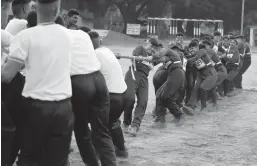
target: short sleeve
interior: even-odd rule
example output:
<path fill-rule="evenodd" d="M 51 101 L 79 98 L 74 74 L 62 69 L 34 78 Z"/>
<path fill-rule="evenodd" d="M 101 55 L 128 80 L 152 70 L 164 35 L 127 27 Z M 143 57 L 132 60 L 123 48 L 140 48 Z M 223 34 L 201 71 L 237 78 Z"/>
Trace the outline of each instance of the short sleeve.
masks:
<path fill-rule="evenodd" d="M 11 59 L 17 61 L 21 63 L 24 63 L 26 60 L 28 56 L 30 43 L 28 35 L 22 32 L 14 36 L 14 37 L 11 43 L 9 50 L 9 59 Z"/>
<path fill-rule="evenodd" d="M 9 47 L 11 42 L 13 38 L 13 36 L 8 32 L 4 30 L 1 30 L 1 45 L 3 48 L 8 47 Z"/>

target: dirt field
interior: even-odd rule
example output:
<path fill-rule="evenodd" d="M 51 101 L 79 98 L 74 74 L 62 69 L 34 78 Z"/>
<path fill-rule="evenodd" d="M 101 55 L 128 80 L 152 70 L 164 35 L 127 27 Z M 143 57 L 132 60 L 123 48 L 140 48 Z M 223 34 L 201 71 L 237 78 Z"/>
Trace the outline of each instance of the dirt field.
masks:
<path fill-rule="evenodd" d="M 257 89 L 257 60 L 257 52 L 253 54 L 253 61 L 251 66 L 244 77 L 244 86 L 245 90 L 241 94 L 231 98 L 225 98 L 219 102 L 219 109 L 216 111 L 208 112 L 191 117 L 187 117 L 186 122 L 183 127 L 176 127 L 169 121 L 173 118 L 169 114 L 167 118 L 168 124 L 166 129 L 159 130 L 150 128 L 151 120 L 152 122 L 151 112 L 155 103 L 155 98 L 152 83 L 152 76 L 155 71 L 152 71 L 149 77 L 150 90 L 148 106 L 140 131 L 137 137 L 130 137 L 125 134 L 126 143 L 130 155 L 129 159 L 118 159 L 118 166 L 257 166 L 257 92 L 252 91 Z M 70 156 L 71 165 L 78 166 L 83 166 L 77 147 L 75 139 L 73 136 L 72 145 L 74 151 Z M 130 55 L 135 45 L 127 46 L 109 46 L 114 51 L 126 55 Z M 128 60 L 119 60 L 123 68 L 123 72 L 125 73 L 130 63 Z"/>

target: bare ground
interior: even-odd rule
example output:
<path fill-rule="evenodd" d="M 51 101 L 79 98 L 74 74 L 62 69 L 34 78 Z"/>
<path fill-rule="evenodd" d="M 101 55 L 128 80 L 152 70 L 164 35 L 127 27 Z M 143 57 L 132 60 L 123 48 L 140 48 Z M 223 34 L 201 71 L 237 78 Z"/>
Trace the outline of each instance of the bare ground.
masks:
<path fill-rule="evenodd" d="M 176 127 L 170 122 L 172 118 L 171 114 L 167 116 L 167 128 L 160 130 L 150 128 L 150 125 L 152 121 L 151 112 L 155 104 L 155 97 L 152 84 L 152 77 L 154 70 L 149 77 L 150 91 L 147 111 L 141 126 L 140 131 L 137 137 L 131 137 L 125 134 L 126 146 L 128 147 L 130 156 L 129 159 L 118 159 L 118 166 L 257 166 L 257 82 L 257 71 L 253 69 L 257 68 L 257 53 L 253 55 L 253 61 L 252 65 L 245 75 L 244 80 L 244 87 L 248 89 L 242 92 L 236 96 L 231 98 L 225 98 L 219 102 L 219 109 L 215 111 L 202 113 L 191 117 L 187 117 L 185 124 L 181 127 Z M 72 145 L 74 151 L 70 156 L 71 165 L 78 166 L 83 166 L 74 137 L 73 136 Z M 126 55 L 130 55 L 135 46 L 127 46 L 109 46 L 114 51 Z M 130 63 L 128 60 L 120 60 L 124 74 Z"/>

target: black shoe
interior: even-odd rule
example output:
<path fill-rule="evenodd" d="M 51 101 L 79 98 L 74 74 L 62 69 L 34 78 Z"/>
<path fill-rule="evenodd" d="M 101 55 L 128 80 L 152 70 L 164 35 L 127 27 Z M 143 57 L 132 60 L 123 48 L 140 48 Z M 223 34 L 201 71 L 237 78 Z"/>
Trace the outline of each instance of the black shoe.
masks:
<path fill-rule="evenodd" d="M 128 158 L 129 155 L 127 150 L 126 149 L 124 150 L 120 150 L 116 148 L 115 151 L 116 157 L 127 158 Z"/>

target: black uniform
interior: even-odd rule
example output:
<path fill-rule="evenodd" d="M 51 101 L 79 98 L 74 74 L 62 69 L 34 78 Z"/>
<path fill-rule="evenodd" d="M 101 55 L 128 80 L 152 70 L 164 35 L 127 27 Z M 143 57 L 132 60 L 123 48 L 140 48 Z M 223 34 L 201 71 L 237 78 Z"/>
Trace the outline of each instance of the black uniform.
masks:
<path fill-rule="evenodd" d="M 180 120 L 183 114 L 180 108 L 179 104 L 177 104 L 177 100 L 179 99 L 181 93 L 183 93 L 183 90 L 185 86 L 185 74 L 181 60 L 181 59 L 178 54 L 171 50 L 169 50 L 166 54 L 168 60 L 170 60 L 166 63 L 166 67 L 168 74 L 167 78 L 165 82 L 158 90 L 156 94 L 156 101 L 157 99 L 156 108 L 156 113 L 155 122 L 165 122 L 165 113 L 166 113 L 163 108 L 164 107 L 168 108 L 172 115 L 174 115 L 175 119 Z"/>

